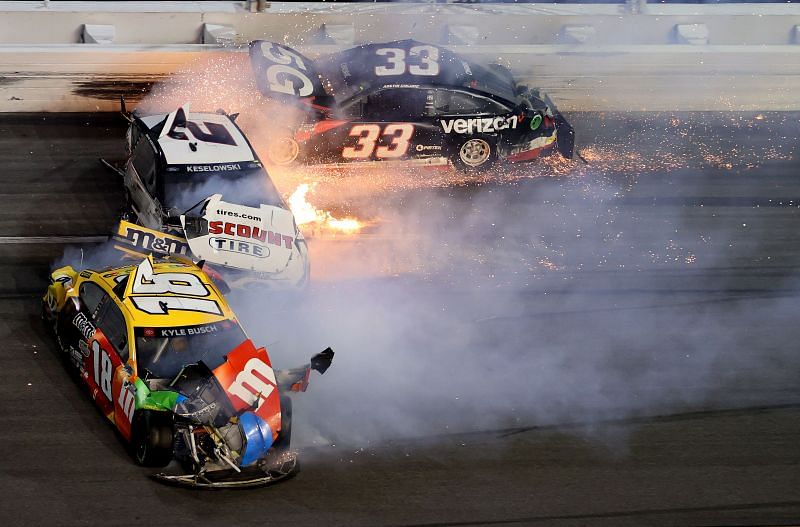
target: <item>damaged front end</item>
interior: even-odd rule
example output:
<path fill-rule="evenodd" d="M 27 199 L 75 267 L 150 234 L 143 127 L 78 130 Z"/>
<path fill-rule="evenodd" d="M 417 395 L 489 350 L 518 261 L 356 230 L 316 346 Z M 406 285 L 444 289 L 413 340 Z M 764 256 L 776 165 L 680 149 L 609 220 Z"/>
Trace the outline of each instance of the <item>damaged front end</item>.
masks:
<path fill-rule="evenodd" d="M 281 398 L 281 418 L 271 420 L 281 428 L 275 434 L 267 421 L 257 414 L 258 405 L 263 399 L 259 397 L 251 407 L 236 411 L 212 371 L 201 362 L 184 367 L 168 388 L 179 392 L 174 409 L 174 461 L 162 472 L 153 476 L 160 481 L 178 485 L 196 487 L 245 487 L 266 485 L 292 476 L 297 470 L 296 455 L 288 450 L 290 429 L 286 424 L 290 421 L 291 401 L 285 397 Z"/>
<path fill-rule="evenodd" d="M 178 394 L 174 401 L 173 412 L 174 461 L 153 478 L 168 484 L 198 488 L 242 488 L 268 485 L 292 477 L 299 469 L 296 454 L 290 450 L 292 413 L 292 401 L 285 393 L 306 390 L 312 369 L 322 374 L 330 367 L 335 352 L 328 348 L 312 357 L 310 362 L 302 367 L 275 371 L 274 381 L 280 406 L 270 404 L 266 393 L 256 393 L 247 405 L 234 405 L 231 398 L 232 387 L 224 388 L 218 378 L 218 370 L 211 371 L 202 361 L 185 366 L 171 383 L 163 388 Z"/>
<path fill-rule="evenodd" d="M 302 233 L 297 227 L 293 214 L 287 207 L 267 204 L 249 206 L 223 201 L 221 194 L 215 194 L 186 211 L 180 218 L 182 229 L 192 253 L 195 257 L 213 266 L 215 270 L 231 287 L 242 288 L 255 284 L 276 288 L 301 288 L 307 286 L 310 270 L 308 247 Z"/>

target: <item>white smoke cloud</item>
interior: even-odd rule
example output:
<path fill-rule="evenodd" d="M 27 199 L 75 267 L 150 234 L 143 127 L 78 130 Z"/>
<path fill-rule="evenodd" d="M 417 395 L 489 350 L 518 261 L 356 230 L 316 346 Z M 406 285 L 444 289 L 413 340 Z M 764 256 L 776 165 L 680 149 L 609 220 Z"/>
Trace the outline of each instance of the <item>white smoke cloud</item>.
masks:
<path fill-rule="evenodd" d="M 665 208 L 651 210 L 620 204 L 639 185 L 660 185 L 647 177 L 689 169 L 701 175 L 703 167 L 725 168 L 725 141 L 712 141 L 695 117 L 625 117 L 615 121 L 585 115 L 571 117 L 580 136 L 613 135 L 602 128 L 617 125 L 620 138 L 611 144 L 585 142 L 581 149 L 591 164 L 587 167 L 554 159 L 477 178 L 436 174 L 357 173 L 319 176 L 297 168 L 270 172 L 285 196 L 301 181 L 316 180 L 318 205 L 355 209 L 379 221 L 369 235 L 353 241 L 311 240 L 313 286 L 303 295 L 285 297 L 263 291 L 237 291 L 231 295 L 233 305 L 256 344 L 268 344 L 275 366 L 295 366 L 330 344 L 338 353 L 333 366 L 323 378 L 314 378 L 309 392 L 295 397 L 296 439 L 300 445 L 316 441 L 362 445 L 371 441 L 495 428 L 577 422 L 590 423 L 609 417 L 659 413 L 700 407 L 716 397 L 728 404 L 736 398 L 731 386 L 779 378 L 786 363 L 795 364 L 765 330 L 756 333 L 768 343 L 767 349 L 743 346 L 756 325 L 774 329 L 773 319 L 783 308 L 797 309 L 794 299 L 737 300 L 713 268 L 730 265 L 727 245 L 736 235 L 734 224 L 698 224 L 691 207 L 669 217 L 658 216 Z M 187 101 L 194 110 L 223 108 L 241 113 L 240 122 L 262 157 L 274 125 L 295 118 L 267 106 L 256 92 L 243 54 L 221 59 L 214 57 L 158 89 L 141 107 L 166 112 Z M 745 151 L 734 161 L 739 167 L 758 157 L 759 151 Z"/>

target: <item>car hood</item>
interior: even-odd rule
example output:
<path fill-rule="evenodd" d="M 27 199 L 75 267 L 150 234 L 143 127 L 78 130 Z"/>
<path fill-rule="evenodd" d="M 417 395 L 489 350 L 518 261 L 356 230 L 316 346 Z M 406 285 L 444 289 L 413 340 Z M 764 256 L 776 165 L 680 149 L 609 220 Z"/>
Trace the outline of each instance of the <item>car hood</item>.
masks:
<path fill-rule="evenodd" d="M 230 353 L 227 357 L 225 362 L 213 370 L 214 375 L 228 396 L 234 408 L 238 412 L 250 409 L 268 424 L 275 435 L 281 427 L 281 416 L 280 399 L 277 381 L 265 348 L 255 348 L 252 342 L 248 339 Z"/>
<path fill-rule="evenodd" d="M 224 362 L 212 370 L 200 363 L 184 366 L 173 384 L 182 394 L 176 402 L 175 412 L 182 417 L 200 423 L 212 423 L 216 426 L 225 426 L 233 415 L 239 416 L 250 411 L 269 426 L 274 439 L 281 428 L 281 411 L 278 384 L 265 348 L 257 348 L 248 338 L 227 355 Z M 214 382 L 209 386 L 205 380 L 211 377 Z"/>
<path fill-rule="evenodd" d="M 291 211 L 280 207 L 263 204 L 258 207 L 251 207 L 224 201 L 219 193 L 208 198 L 200 209 L 200 215 L 193 215 L 190 210 L 180 218 L 191 251 L 198 258 L 212 263 L 245 270 L 268 273 L 277 273 L 286 269 L 297 250 L 295 242 L 300 235 L 297 229 Z"/>

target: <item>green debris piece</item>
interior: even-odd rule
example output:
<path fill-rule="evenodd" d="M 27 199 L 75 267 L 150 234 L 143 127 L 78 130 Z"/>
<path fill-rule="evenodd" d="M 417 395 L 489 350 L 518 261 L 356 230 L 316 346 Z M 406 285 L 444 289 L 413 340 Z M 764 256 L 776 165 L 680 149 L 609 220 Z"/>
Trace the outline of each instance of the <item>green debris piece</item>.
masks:
<path fill-rule="evenodd" d="M 136 407 L 137 409 L 142 408 L 145 400 L 149 395 L 150 391 L 146 385 L 138 376 L 134 382 L 135 391 Z"/>
<path fill-rule="evenodd" d="M 541 126 L 543 119 L 541 115 L 537 114 L 532 117 L 530 124 L 530 129 L 535 131 L 536 130 Z"/>
<path fill-rule="evenodd" d="M 136 388 L 136 409 L 141 409 L 161 411 L 165 410 L 172 411 L 175 406 L 179 393 L 168 390 L 150 391 L 142 380 L 137 378 L 134 384 Z"/>

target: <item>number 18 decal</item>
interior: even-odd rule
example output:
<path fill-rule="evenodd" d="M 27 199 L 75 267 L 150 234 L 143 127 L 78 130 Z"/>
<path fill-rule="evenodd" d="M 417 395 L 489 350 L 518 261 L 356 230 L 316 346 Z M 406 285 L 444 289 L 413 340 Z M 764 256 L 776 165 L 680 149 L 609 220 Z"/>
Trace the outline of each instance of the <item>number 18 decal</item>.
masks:
<path fill-rule="evenodd" d="M 403 157 L 407 152 L 414 132 L 414 125 L 409 123 L 387 124 L 381 133 L 381 126 L 374 124 L 361 124 L 353 126 L 348 136 L 359 137 L 355 147 L 345 147 L 342 152 L 342 157 L 348 159 L 357 159 L 370 158 L 374 152 L 375 157 L 383 159 Z M 377 140 L 382 136 L 391 138 L 388 145 L 377 146 Z"/>
<path fill-rule="evenodd" d="M 92 340 L 91 347 L 93 358 L 93 368 L 95 384 L 99 387 L 108 400 L 112 400 L 112 361 L 107 351 L 101 348 L 100 343 L 96 340 Z"/>
<path fill-rule="evenodd" d="M 121 389 L 119 394 L 118 403 L 124 414 L 129 423 L 131 421 L 133 412 L 135 408 L 135 396 L 130 384 L 126 380 L 126 382 Z"/>

